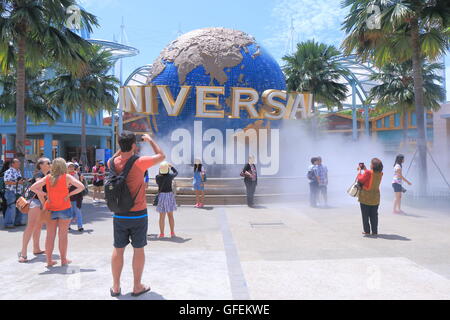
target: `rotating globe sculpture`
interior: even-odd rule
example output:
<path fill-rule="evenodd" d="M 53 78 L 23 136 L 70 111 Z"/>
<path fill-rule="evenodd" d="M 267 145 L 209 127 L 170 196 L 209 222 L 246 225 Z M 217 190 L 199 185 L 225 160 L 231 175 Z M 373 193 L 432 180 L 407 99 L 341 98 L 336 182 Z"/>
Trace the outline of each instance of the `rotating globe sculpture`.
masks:
<path fill-rule="evenodd" d="M 266 50 L 258 44 L 252 36 L 240 31 L 223 28 L 205 28 L 192 31 L 182 35 L 164 48 L 151 67 L 146 84 L 167 86 L 175 100 L 183 86 L 193 86 L 181 112 L 176 116 L 168 116 L 158 95 L 159 114 L 149 116 L 150 129 L 159 141 L 164 141 L 164 145 L 170 147 L 170 140 L 172 132 L 180 127 L 193 132 L 195 122 L 201 121 L 203 131 L 213 128 L 221 131 L 225 137 L 225 129 L 239 129 L 254 128 L 254 130 L 275 128 L 279 127 L 282 120 L 252 119 L 244 108 L 240 110 L 240 118 L 231 117 L 231 87 L 252 88 L 258 92 L 260 99 L 255 108 L 259 113 L 263 107 L 261 95 L 267 89 L 286 90 L 285 78 L 278 64 Z M 215 86 L 224 87 L 224 95 L 219 96 L 220 106 L 209 106 L 208 108 L 224 110 L 224 118 L 195 117 L 196 111 L 196 86 Z M 216 175 L 226 176 L 224 168 L 225 164 L 219 164 L 220 169 L 215 168 Z M 193 151 L 191 160 L 193 164 L 194 156 Z M 170 161 L 170 152 L 166 152 Z"/>

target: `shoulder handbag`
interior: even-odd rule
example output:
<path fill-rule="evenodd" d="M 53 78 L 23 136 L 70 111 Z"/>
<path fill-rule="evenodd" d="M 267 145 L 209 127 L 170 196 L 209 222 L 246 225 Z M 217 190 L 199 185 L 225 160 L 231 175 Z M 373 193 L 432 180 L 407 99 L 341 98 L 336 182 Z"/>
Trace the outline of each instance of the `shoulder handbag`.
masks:
<path fill-rule="evenodd" d="M 157 206 L 158 204 L 158 198 L 159 194 L 158 192 L 155 196 L 153 203 L 153 206 Z"/>
<path fill-rule="evenodd" d="M 361 187 L 356 178 L 354 183 L 348 188 L 347 193 L 352 197 L 358 197 L 361 189 Z"/>
<path fill-rule="evenodd" d="M 23 214 L 28 214 L 30 208 L 30 204 L 32 200 L 36 197 L 36 193 L 30 200 L 27 200 L 24 196 L 28 190 L 27 189 L 24 193 L 24 195 L 20 194 L 16 194 L 18 197 L 15 204 L 18 210 Z M 16 185 L 16 193 L 17 191 L 17 183 Z"/>

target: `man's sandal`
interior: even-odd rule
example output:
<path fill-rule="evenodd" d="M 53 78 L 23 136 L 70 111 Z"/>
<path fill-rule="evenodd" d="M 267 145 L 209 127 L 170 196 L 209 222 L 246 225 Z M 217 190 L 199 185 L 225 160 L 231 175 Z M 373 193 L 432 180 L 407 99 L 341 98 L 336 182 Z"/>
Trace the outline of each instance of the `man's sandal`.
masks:
<path fill-rule="evenodd" d="M 131 296 L 136 297 L 137 297 L 145 293 L 150 291 L 152 289 L 149 287 L 143 287 L 145 288 L 141 291 L 137 293 L 132 292 L 131 295 Z"/>

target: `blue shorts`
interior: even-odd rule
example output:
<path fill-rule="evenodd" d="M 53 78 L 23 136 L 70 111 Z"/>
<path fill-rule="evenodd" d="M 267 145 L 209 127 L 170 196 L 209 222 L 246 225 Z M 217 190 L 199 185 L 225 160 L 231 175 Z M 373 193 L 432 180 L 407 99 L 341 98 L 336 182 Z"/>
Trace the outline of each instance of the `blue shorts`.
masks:
<path fill-rule="evenodd" d="M 51 211 L 51 220 L 57 220 L 59 219 L 64 220 L 68 220 L 72 219 L 72 209 L 70 208 L 67 209 L 59 211 Z"/>
<path fill-rule="evenodd" d="M 144 248 L 147 244 L 147 235 L 148 223 L 147 208 L 141 211 L 137 211 L 114 215 L 113 224 L 114 248 L 125 248 L 129 244 L 131 239 L 131 245 L 135 248 Z"/>
<path fill-rule="evenodd" d="M 402 192 L 403 190 L 403 189 L 402 185 L 397 183 L 393 183 L 392 186 L 394 190 L 394 192 Z"/>

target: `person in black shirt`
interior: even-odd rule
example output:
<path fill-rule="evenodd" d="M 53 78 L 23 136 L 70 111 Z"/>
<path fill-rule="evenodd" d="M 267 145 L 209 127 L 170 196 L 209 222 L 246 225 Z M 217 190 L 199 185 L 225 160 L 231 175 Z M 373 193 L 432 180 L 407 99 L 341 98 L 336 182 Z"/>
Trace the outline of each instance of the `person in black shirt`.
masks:
<path fill-rule="evenodd" d="M 175 211 L 177 207 L 175 197 L 172 190 L 172 183 L 174 179 L 178 174 L 177 170 L 165 161 L 160 164 L 159 174 L 156 177 L 156 182 L 158 186 L 158 202 L 156 210 L 160 213 L 160 218 L 159 222 L 160 230 L 160 238 L 164 238 L 165 218 L 166 212 L 168 217 L 171 233 L 171 237 L 175 237 L 174 226 L 175 226 L 174 222 L 173 211 Z M 169 168 L 173 172 L 171 173 L 169 172 Z"/>
<path fill-rule="evenodd" d="M 250 155 L 249 158 L 248 162 L 244 167 L 240 175 L 244 177 L 244 181 L 246 188 L 247 199 L 247 203 L 249 207 L 253 207 L 254 205 L 254 195 L 257 183 L 257 172 L 255 164 L 254 165 L 255 160 L 254 156 Z"/>

